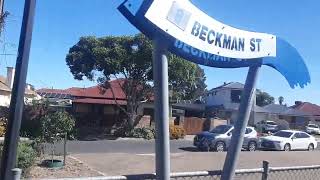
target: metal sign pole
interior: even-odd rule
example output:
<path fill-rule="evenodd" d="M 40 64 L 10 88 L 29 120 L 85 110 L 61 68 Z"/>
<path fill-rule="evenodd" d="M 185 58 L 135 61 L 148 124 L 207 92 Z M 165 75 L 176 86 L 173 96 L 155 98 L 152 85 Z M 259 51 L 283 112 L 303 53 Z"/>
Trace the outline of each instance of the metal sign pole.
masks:
<path fill-rule="evenodd" d="M 2 154 L 1 165 L 0 179 L 5 180 L 9 180 L 13 179 L 13 174 L 11 170 L 16 167 L 16 157 L 18 141 L 22 115 L 24 102 L 24 98 L 26 79 L 27 74 L 29 57 L 32 34 L 34 15 L 36 0 L 25 0 L 24 11 L 19 43 L 18 56 L 17 56 L 15 77 L 11 96 L 10 109 L 7 130 L 5 136 L 4 145 Z"/>
<path fill-rule="evenodd" d="M 221 180 L 232 180 L 235 172 L 235 168 L 239 154 L 242 148 L 243 140 L 243 139 L 248 122 L 250 115 L 251 109 L 254 101 L 253 100 L 255 92 L 257 79 L 258 79 L 258 74 L 261 67 L 261 65 L 255 65 L 250 67 L 248 73 L 244 88 L 244 90 L 241 97 L 241 102 L 239 108 L 237 120 L 235 123 L 234 128 L 231 139 L 231 143 L 227 153 L 223 169 Z"/>
<path fill-rule="evenodd" d="M 154 46 L 153 57 L 153 72 L 154 82 L 155 106 L 154 110 L 155 115 L 156 135 L 156 172 L 157 180 L 170 180 L 170 150 L 169 145 L 170 147 L 169 134 L 169 103 L 168 80 L 168 61 L 166 56 L 167 48 L 164 42 L 159 39 L 155 39 L 153 42 Z"/>

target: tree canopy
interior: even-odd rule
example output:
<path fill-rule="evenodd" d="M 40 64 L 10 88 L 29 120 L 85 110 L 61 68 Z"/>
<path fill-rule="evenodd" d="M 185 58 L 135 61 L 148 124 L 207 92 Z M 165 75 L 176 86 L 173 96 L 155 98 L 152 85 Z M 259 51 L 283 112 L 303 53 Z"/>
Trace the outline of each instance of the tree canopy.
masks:
<path fill-rule="evenodd" d="M 126 109 L 122 109 L 128 117 L 130 126 L 134 127 L 138 122 L 140 117 L 136 115 L 136 110 L 141 101 L 148 99 L 152 89 L 152 43 L 143 34 L 139 34 L 132 36 L 108 36 L 99 38 L 91 36 L 87 37 L 81 37 L 78 43 L 71 47 L 66 57 L 66 61 L 69 68 L 75 79 L 81 80 L 85 77 L 90 80 L 98 80 L 100 84 L 108 88 L 108 81 L 112 79 L 123 79 L 124 83 L 120 85 L 126 95 L 127 101 L 127 105 Z M 169 67 L 169 78 L 170 90 L 172 90 L 172 99 L 192 99 L 203 93 L 206 87 L 205 80 L 205 76 L 203 70 L 197 65 L 174 55 L 168 53 Z"/>
<path fill-rule="evenodd" d="M 266 92 L 260 91 L 262 90 L 257 89 L 256 96 L 256 104 L 259 106 L 265 106 L 271 104 L 273 104 L 275 100 L 274 97 L 273 97 L 269 94 Z"/>

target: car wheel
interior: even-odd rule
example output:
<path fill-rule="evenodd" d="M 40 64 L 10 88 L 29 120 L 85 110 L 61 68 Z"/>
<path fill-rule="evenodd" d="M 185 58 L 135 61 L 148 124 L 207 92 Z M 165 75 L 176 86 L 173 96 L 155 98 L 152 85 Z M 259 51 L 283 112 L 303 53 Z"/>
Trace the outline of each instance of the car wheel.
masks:
<path fill-rule="evenodd" d="M 290 144 L 285 144 L 284 149 L 284 151 L 290 151 L 291 149 L 291 148 Z"/>
<path fill-rule="evenodd" d="M 249 141 L 248 147 L 248 151 L 255 151 L 257 149 L 257 145 L 256 142 L 251 141 L 250 143 Z"/>
<path fill-rule="evenodd" d="M 308 149 L 308 151 L 313 151 L 314 149 L 314 145 L 313 144 L 309 144 Z"/>
<path fill-rule="evenodd" d="M 215 146 L 215 150 L 218 152 L 223 152 L 225 149 L 225 144 L 222 142 L 217 142 Z"/>

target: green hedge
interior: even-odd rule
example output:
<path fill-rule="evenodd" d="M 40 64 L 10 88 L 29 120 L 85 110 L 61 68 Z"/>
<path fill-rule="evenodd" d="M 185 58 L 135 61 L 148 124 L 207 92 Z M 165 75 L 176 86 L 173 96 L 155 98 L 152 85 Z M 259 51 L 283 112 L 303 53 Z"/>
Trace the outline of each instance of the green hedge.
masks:
<path fill-rule="evenodd" d="M 36 159 L 37 155 L 36 151 L 31 143 L 24 142 L 20 142 L 18 145 L 17 154 L 17 167 L 20 168 L 25 171 L 33 165 Z M 3 144 L 1 144 L 0 147 L 0 160 L 2 155 Z"/>

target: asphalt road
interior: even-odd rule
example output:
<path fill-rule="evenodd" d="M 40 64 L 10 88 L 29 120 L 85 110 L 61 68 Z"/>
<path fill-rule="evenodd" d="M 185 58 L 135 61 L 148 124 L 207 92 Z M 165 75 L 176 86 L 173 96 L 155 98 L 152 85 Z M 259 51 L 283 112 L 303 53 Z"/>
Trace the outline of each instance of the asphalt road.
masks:
<path fill-rule="evenodd" d="M 101 140 L 97 141 L 69 141 L 67 144 L 68 153 L 74 154 L 89 153 L 119 153 L 140 154 L 146 154 L 155 152 L 155 141 L 153 140 L 148 141 L 140 140 Z M 192 141 L 184 140 L 171 140 L 170 143 L 170 149 L 171 153 L 185 152 L 184 148 L 192 148 Z M 63 144 L 59 142 L 56 146 L 56 153 L 63 153 Z M 48 150 L 50 146 L 47 145 Z"/>
<path fill-rule="evenodd" d="M 90 167 L 108 176 L 119 175 L 154 173 L 155 169 L 155 154 L 138 154 L 116 153 L 87 153 L 85 154 L 72 154 L 71 156 L 83 162 Z M 260 151 L 252 152 L 244 151 L 240 153 L 236 168 L 239 169 L 250 169 L 262 167 L 262 161 L 268 161 L 271 168 L 272 167 L 281 167 L 304 166 L 317 165 L 320 161 L 319 151 L 308 152 L 306 151 L 283 152 L 267 151 Z M 172 153 L 170 157 L 171 161 L 171 172 L 190 172 L 208 170 L 222 170 L 227 152 L 184 152 L 182 153 Z M 287 171 L 283 173 L 270 173 L 270 179 L 273 180 L 293 180 L 297 179 L 310 180 L 314 180 L 319 179 L 320 174 L 320 170 L 314 171 Z M 261 175 L 257 178 L 248 174 L 247 179 L 244 175 L 243 179 L 248 180 L 261 179 Z M 279 174 L 280 176 L 272 176 L 272 174 Z M 192 179 L 203 179 L 201 178 L 189 178 Z"/>
<path fill-rule="evenodd" d="M 68 153 L 72 154 L 95 153 L 118 153 L 139 154 L 149 154 L 155 152 L 155 140 L 144 141 L 146 140 L 99 140 L 97 141 L 69 141 L 67 144 L 67 149 Z M 198 152 L 196 148 L 193 146 L 193 142 L 189 140 L 170 140 L 170 149 L 171 153 L 194 152 Z M 63 154 L 63 144 L 59 142 L 56 146 L 56 154 Z M 50 146 L 47 145 L 46 152 L 50 152 Z M 317 149 L 319 150 L 320 143 Z"/>

